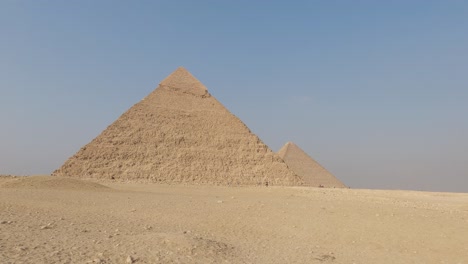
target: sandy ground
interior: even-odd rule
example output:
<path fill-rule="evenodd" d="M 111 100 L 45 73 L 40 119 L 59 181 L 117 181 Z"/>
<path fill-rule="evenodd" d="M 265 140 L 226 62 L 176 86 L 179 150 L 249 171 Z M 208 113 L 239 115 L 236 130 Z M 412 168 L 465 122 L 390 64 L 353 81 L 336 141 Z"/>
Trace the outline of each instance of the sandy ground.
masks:
<path fill-rule="evenodd" d="M 0 263 L 243 263 L 468 263 L 468 194 L 340 189 L 326 189 L 299 187 L 230 187 L 110 183 L 98 184 L 75 179 L 43 177 L 14 178 L 0 177 Z"/>

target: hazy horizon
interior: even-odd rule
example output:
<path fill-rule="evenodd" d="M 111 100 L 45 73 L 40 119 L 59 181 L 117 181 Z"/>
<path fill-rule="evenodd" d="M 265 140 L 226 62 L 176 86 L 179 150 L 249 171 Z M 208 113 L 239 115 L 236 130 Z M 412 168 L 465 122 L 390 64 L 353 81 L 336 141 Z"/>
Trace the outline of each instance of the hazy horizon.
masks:
<path fill-rule="evenodd" d="M 468 3 L 433 1 L 397 1 L 377 3 L 373 1 L 298 1 L 293 4 L 276 1 L 265 4 L 242 1 L 231 2 L 149 1 L 130 2 L 120 1 L 41 2 L 29 1 L 1 1 L 0 6 L 0 94 L 0 174 L 49 174 L 83 146 L 89 142 L 129 108 L 157 87 L 158 83 L 179 66 L 184 66 L 208 88 L 209 92 L 275 151 L 291 140 L 351 188 L 404 189 L 434 191 L 468 192 Z"/>

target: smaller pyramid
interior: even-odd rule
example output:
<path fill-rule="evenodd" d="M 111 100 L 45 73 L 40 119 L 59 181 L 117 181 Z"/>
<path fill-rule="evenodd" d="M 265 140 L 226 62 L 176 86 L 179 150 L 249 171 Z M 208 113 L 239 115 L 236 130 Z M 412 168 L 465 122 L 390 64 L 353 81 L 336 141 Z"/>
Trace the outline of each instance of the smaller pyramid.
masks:
<path fill-rule="evenodd" d="M 317 187 L 338 188 L 347 188 L 344 184 L 301 149 L 298 146 L 291 142 L 287 142 L 277 153 L 285 162 L 292 171 L 302 178 L 306 185 Z"/>

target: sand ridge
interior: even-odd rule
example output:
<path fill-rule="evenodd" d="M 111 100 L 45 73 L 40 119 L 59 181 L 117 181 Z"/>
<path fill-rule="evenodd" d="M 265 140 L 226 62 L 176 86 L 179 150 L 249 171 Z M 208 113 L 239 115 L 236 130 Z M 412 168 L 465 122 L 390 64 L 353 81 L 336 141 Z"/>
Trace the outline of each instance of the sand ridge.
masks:
<path fill-rule="evenodd" d="M 80 179 L 64 177 L 38 176 L 21 176 L 17 177 L 11 178 L 2 183 L 0 181 L 0 186 L 4 188 L 36 189 L 45 189 L 68 190 L 109 190 L 109 188 L 105 186 L 98 183 L 87 181 L 80 180 Z"/>

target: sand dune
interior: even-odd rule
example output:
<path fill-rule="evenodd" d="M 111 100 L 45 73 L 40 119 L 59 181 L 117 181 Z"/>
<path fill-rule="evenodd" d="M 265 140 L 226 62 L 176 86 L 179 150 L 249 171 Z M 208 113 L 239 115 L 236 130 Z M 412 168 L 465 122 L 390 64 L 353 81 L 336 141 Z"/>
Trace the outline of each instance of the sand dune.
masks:
<path fill-rule="evenodd" d="M 55 178 L 51 181 L 47 177 L 17 178 L 0 177 L 0 263 L 221 263 L 468 263 L 468 194 L 338 189 L 325 189 L 305 187 L 231 187 L 120 183 L 104 183 L 97 185 L 93 182 Z"/>
<path fill-rule="evenodd" d="M 3 184 L 0 180 L 1 187 L 6 188 L 34 189 L 46 189 L 69 190 L 71 189 L 76 190 L 108 190 L 109 188 L 105 186 L 98 183 L 71 178 L 63 177 L 39 176 L 35 176 L 31 177 L 15 177 L 5 178 L 5 182 Z"/>

